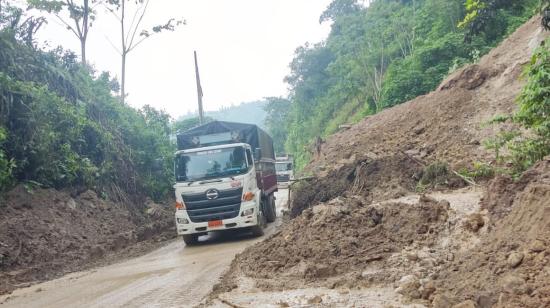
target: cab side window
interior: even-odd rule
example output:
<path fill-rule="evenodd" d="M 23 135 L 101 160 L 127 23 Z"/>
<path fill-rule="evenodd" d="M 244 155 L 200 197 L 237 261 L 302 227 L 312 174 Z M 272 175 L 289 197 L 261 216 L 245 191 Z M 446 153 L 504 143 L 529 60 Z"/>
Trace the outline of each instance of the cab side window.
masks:
<path fill-rule="evenodd" d="M 247 161 L 249 166 L 253 166 L 253 161 L 252 154 L 250 150 L 251 149 L 246 149 L 246 153 Z"/>

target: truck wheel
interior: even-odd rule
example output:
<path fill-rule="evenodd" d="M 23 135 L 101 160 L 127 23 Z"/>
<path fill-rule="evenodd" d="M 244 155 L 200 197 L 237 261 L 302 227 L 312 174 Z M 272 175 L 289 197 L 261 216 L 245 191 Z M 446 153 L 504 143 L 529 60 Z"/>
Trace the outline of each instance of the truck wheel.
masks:
<path fill-rule="evenodd" d="M 187 246 L 191 246 L 197 244 L 198 242 L 198 235 L 194 234 L 187 234 L 182 236 L 183 238 L 183 240 Z"/>
<path fill-rule="evenodd" d="M 262 209 L 258 215 L 258 225 L 252 227 L 251 230 L 253 236 L 258 237 L 264 235 L 264 229 L 266 225 L 266 219 L 263 213 L 263 211 Z"/>
<path fill-rule="evenodd" d="M 276 220 L 276 216 L 275 199 L 273 195 L 274 194 L 272 194 L 268 196 L 265 204 L 266 210 L 265 208 L 266 216 L 266 221 L 270 223 L 275 221 Z"/>

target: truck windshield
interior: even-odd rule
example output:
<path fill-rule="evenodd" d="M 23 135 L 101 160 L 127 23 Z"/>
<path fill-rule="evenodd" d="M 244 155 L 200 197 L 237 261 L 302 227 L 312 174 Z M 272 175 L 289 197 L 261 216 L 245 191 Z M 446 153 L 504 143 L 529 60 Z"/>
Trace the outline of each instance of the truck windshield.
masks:
<path fill-rule="evenodd" d="M 292 163 L 282 162 L 280 163 L 276 163 L 276 171 L 281 172 L 287 171 L 291 171 L 292 169 Z"/>
<path fill-rule="evenodd" d="M 246 173 L 248 169 L 247 161 L 245 151 L 243 147 L 236 147 L 232 148 L 227 148 L 181 154 L 177 155 L 175 161 L 175 171 L 176 181 L 195 181 L 215 178 L 220 177 L 237 175 Z"/>

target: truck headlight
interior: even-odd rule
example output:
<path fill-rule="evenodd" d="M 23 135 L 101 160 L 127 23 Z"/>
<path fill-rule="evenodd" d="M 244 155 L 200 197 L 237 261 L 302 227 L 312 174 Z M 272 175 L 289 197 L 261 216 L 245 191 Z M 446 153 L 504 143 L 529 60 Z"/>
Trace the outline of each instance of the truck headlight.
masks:
<path fill-rule="evenodd" d="M 177 224 L 187 224 L 190 222 L 185 218 L 176 218 Z"/>
<path fill-rule="evenodd" d="M 182 210 L 186 209 L 185 203 L 182 201 L 183 202 L 176 201 L 176 202 L 175 206 L 176 210 Z"/>
<path fill-rule="evenodd" d="M 253 200 L 255 195 L 254 194 L 253 192 L 246 192 L 243 196 L 243 201 L 249 201 Z"/>
<path fill-rule="evenodd" d="M 251 208 L 247 209 L 243 211 L 241 216 L 248 216 L 253 214 L 254 212 L 254 208 Z"/>

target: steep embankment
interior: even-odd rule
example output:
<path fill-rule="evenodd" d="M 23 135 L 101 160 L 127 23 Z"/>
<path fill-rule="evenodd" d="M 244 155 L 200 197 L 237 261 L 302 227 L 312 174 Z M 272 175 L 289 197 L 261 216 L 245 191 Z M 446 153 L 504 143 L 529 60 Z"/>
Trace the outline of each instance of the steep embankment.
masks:
<path fill-rule="evenodd" d="M 73 197 L 69 193 L 52 189 L 28 188 L 20 184 L 0 199 L 0 295 L 16 288 L 47 279 L 51 279 L 68 272 L 85 269 L 93 265 L 113 259 L 118 254 L 132 254 L 147 250 L 154 242 L 174 237 L 173 212 L 165 206 L 147 201 L 143 207 L 132 204 L 128 201 L 113 202 L 99 198 L 94 191 L 86 191 Z M 140 241 L 140 247 L 131 247 Z"/>
<path fill-rule="evenodd" d="M 313 160 L 306 168 L 305 172 L 314 174 L 321 179 L 312 181 L 311 186 L 332 186 L 336 182 L 341 189 L 330 188 L 331 194 L 308 189 L 294 203 L 293 214 L 297 214 L 304 208 L 320 201 L 326 201 L 339 195 L 355 183 L 359 166 L 365 169 L 362 181 L 368 182 L 361 194 L 373 201 L 401 196 L 414 190 L 425 166 L 441 161 L 448 164 L 453 171 L 472 167 L 473 162 L 493 160 L 494 155 L 481 143 L 495 133 L 497 127 L 486 124 L 497 115 L 510 114 L 516 107 L 515 100 L 525 82 L 521 79 L 522 67 L 527 63 L 534 48 L 538 47 L 546 35 L 540 27 L 537 18 L 532 18 L 476 64 L 467 66 L 453 73 L 441 83 L 437 90 L 408 102 L 383 111 L 356 124 L 349 129 L 330 136 L 322 146 L 321 155 Z M 451 187 L 461 186 L 456 181 L 452 181 Z"/>
<path fill-rule="evenodd" d="M 322 156 L 311 163 L 307 169 L 316 172 L 340 168 L 342 164 L 370 156 L 383 156 L 404 151 L 408 151 L 428 161 L 440 160 L 449 162 L 456 167 L 467 166 L 474 161 L 486 158 L 490 155 L 480 143 L 494 131 L 484 124 L 496 114 L 508 114 L 516 108 L 515 99 L 524 83 L 519 77 L 523 67 L 530 59 L 531 51 L 539 45 L 544 35 L 535 17 L 520 28 L 476 64 L 467 66 L 451 74 L 435 91 L 367 118 L 347 130 L 331 135 L 322 147 Z"/>
<path fill-rule="evenodd" d="M 548 181 L 550 160 L 539 163 L 518 182 L 498 176 L 487 188 L 480 187 L 455 189 L 465 184 L 449 175 L 436 183 L 448 191 L 414 196 L 414 190 L 420 178 L 431 172 L 437 179 L 438 173 L 425 167 L 437 161 L 443 161 L 456 170 L 478 160 L 493 158 L 480 143 L 495 132 L 490 128 L 484 128 L 483 124 L 497 114 L 510 113 L 515 109 L 515 98 L 524 84 L 519 78 L 524 64 L 528 62 L 532 51 L 545 37 L 534 17 L 476 64 L 465 67 L 449 76 L 436 91 L 366 119 L 346 131 L 331 136 L 323 146 L 322 154 L 307 167 L 319 177 L 296 190 L 291 212 L 293 218 L 277 234 L 237 256 L 230 270 L 215 289 L 212 298 L 236 304 L 259 303 L 258 298 L 283 306 L 307 304 L 376 306 L 414 304 L 438 307 L 490 307 L 494 304 L 504 307 L 538 307 L 549 305 L 548 296 L 547 253 L 549 196 Z M 287 289 L 302 289 L 293 293 Z"/>

